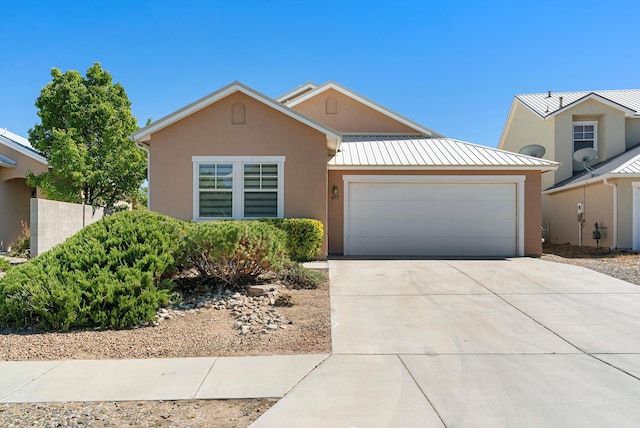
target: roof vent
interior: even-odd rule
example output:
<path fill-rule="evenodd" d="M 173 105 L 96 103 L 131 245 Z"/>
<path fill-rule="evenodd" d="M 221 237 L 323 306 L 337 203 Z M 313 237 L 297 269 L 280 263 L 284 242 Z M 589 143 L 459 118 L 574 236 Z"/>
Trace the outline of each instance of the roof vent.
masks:
<path fill-rule="evenodd" d="M 563 98 L 561 95 L 559 98 L 559 108 L 562 108 L 563 106 Z"/>
<path fill-rule="evenodd" d="M 549 89 L 548 93 L 547 98 L 551 98 L 551 92 Z"/>

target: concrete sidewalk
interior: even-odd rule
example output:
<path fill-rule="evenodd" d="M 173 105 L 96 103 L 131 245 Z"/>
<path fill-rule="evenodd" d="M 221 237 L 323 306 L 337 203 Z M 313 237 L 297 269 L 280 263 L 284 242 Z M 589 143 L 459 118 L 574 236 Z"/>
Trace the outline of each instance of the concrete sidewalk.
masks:
<path fill-rule="evenodd" d="M 79 360 L 55 361 L 0 362 L 0 403 L 94 401 L 166 400 L 201 399 L 281 398 L 310 372 L 327 358 L 328 354 L 304 355 L 241 357 L 195 358 L 125 360 Z"/>

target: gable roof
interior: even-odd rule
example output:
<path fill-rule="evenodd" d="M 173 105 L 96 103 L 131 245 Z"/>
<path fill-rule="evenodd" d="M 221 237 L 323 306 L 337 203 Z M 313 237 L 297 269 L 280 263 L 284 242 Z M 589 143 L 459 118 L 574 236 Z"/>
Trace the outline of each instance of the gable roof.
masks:
<path fill-rule="evenodd" d="M 137 142 L 145 142 L 150 140 L 152 134 L 220 100 L 236 92 L 240 92 L 296 120 L 327 135 L 328 149 L 336 150 L 340 143 L 341 136 L 340 133 L 264 95 L 241 83 L 236 81 L 158 120 L 132 133 L 131 137 Z"/>
<path fill-rule="evenodd" d="M 282 95 L 276 99 L 278 102 L 285 103 L 289 102 L 306 92 L 316 89 L 318 85 L 312 82 L 307 83 L 302 85 Z"/>
<path fill-rule="evenodd" d="M 48 165 L 46 158 L 41 155 L 38 151 L 33 148 L 27 139 L 11 132 L 6 129 L 0 129 L 0 144 L 4 145 L 45 165 Z M 16 166 L 16 161 L 4 157 L 12 162 L 6 162 L 6 164 L 14 163 L 10 166 Z"/>
<path fill-rule="evenodd" d="M 370 169 L 380 168 L 389 169 L 395 167 L 403 169 L 431 167 L 429 169 L 469 169 L 493 167 L 500 169 L 526 169 L 547 171 L 556 169 L 561 165 L 555 162 L 514 153 L 453 139 L 441 138 L 427 138 L 423 136 L 389 135 L 344 135 L 340 151 L 328 162 L 329 169 L 363 168 Z"/>
<path fill-rule="evenodd" d="M 328 90 L 332 89 L 365 105 L 382 114 L 415 130 L 419 133 L 432 137 L 438 138 L 444 136 L 407 118 L 396 113 L 334 82 L 330 81 L 320 86 L 318 86 L 300 96 L 296 97 L 285 103 L 288 107 L 293 107 L 318 95 Z"/>
<path fill-rule="evenodd" d="M 632 89 L 630 90 L 612 90 L 590 91 L 566 92 L 553 92 L 530 94 L 524 94 L 516 95 L 515 98 L 543 119 L 554 116 L 566 110 L 591 99 L 594 99 L 612 107 L 623 111 L 627 117 L 640 117 L 640 89 Z M 560 97 L 562 97 L 562 107 L 560 104 Z"/>
<path fill-rule="evenodd" d="M 605 178 L 615 178 L 640 177 L 640 145 L 639 145 L 617 156 L 595 165 L 575 176 L 556 184 L 545 191 L 551 193 L 603 180 Z"/>

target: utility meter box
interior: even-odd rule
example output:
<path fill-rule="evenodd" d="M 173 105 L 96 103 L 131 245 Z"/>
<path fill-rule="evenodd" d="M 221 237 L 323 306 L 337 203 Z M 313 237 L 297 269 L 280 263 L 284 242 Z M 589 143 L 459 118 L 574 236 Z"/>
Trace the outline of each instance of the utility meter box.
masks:
<path fill-rule="evenodd" d="M 581 202 L 577 203 L 577 213 L 580 214 L 584 214 L 584 202 Z"/>

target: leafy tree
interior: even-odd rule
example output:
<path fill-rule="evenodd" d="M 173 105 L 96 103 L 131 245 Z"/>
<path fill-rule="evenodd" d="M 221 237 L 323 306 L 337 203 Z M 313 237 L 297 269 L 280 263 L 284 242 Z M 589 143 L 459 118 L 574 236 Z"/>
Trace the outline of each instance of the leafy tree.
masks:
<path fill-rule="evenodd" d="M 131 111 L 131 104 L 122 85 L 113 83 L 111 74 L 103 69 L 99 63 L 93 63 L 84 77 L 77 71 L 62 72 L 54 67 L 51 72 L 53 80 L 44 87 L 35 103 L 41 122 L 29 131 L 29 139 L 32 145 L 46 157 L 50 166 L 49 171 L 38 175 L 28 173 L 28 181 L 31 186 L 38 187 L 50 198 L 69 202 L 81 202 L 86 204 L 110 207 L 127 196 L 135 195 L 146 176 L 146 153 L 137 148 L 129 136 L 137 127 L 137 121 Z"/>

